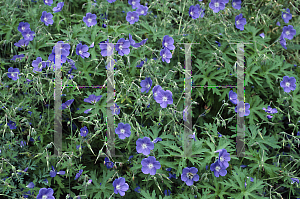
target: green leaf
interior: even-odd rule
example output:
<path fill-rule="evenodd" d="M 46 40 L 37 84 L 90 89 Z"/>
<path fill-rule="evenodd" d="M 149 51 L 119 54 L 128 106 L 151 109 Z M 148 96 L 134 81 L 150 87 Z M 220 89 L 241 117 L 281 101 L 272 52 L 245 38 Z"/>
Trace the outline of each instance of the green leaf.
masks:
<path fill-rule="evenodd" d="M 142 195 L 144 199 L 156 199 L 156 194 L 154 189 L 151 196 L 148 189 L 146 193 L 144 190 L 141 190 L 140 194 Z"/>

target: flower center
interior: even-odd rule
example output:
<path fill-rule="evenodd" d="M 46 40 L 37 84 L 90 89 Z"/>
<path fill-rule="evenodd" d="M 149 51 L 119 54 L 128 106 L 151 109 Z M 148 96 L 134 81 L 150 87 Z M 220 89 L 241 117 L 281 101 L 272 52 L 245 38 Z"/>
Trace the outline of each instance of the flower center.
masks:
<path fill-rule="evenodd" d="M 218 172 L 219 172 L 220 168 L 220 166 L 216 166 L 215 170 Z"/>
<path fill-rule="evenodd" d="M 154 94 L 155 98 L 157 96 L 157 92 L 155 92 Z"/>
<path fill-rule="evenodd" d="M 14 77 L 14 74 L 11 74 L 12 77 Z"/>
<path fill-rule="evenodd" d="M 237 25 L 241 23 L 238 21 L 236 21 Z"/>
<path fill-rule="evenodd" d="M 149 169 L 152 169 L 153 168 L 153 164 L 151 163 L 149 163 L 148 166 Z"/>
<path fill-rule="evenodd" d="M 147 148 L 147 144 L 142 144 L 142 148 L 145 149 Z"/>
<path fill-rule="evenodd" d="M 146 84 L 148 85 L 145 87 L 149 88 L 150 86 L 150 84 Z"/>
<path fill-rule="evenodd" d="M 224 160 L 223 156 L 221 156 L 220 159 L 221 162 L 225 161 Z"/>
<path fill-rule="evenodd" d="M 135 5 L 135 2 L 132 2 L 132 5 Z"/>
<path fill-rule="evenodd" d="M 219 3 L 215 3 L 215 7 L 219 7 Z"/>
<path fill-rule="evenodd" d="M 290 85 L 290 83 L 288 82 L 286 82 L 286 86 L 289 87 Z"/>
<path fill-rule="evenodd" d="M 131 20 L 134 20 L 134 17 L 132 15 Z"/>
<path fill-rule="evenodd" d="M 283 18 L 286 18 L 286 14 L 285 15 L 284 13 Z"/>
<path fill-rule="evenodd" d="M 48 196 L 47 195 L 43 195 L 42 198 L 43 199 L 47 199 Z M 45 2 L 47 2 L 46 0 Z"/>
<path fill-rule="evenodd" d="M 163 58 L 166 58 L 166 54 L 165 55 L 164 53 Z"/>
<path fill-rule="evenodd" d="M 116 188 L 118 190 L 122 187 L 119 185 L 117 185 Z"/>
<path fill-rule="evenodd" d="M 141 11 L 141 14 L 144 14 L 144 11 Z"/>
<path fill-rule="evenodd" d="M 166 41 L 164 44 L 166 48 L 168 44 L 168 43 Z"/>
<path fill-rule="evenodd" d="M 119 131 L 123 134 L 126 132 L 124 131 L 126 130 L 122 129 Z"/>
<path fill-rule="evenodd" d="M 47 19 L 48 18 L 44 17 L 44 21 L 47 21 Z"/>
<path fill-rule="evenodd" d="M 193 12 L 190 12 L 190 15 L 193 15 Z"/>
<path fill-rule="evenodd" d="M 45 0 L 45 3 L 49 3 L 47 2 L 49 1 Z"/>
<path fill-rule="evenodd" d="M 286 31 L 286 35 L 289 35 L 290 33 L 290 31 Z"/>
<path fill-rule="evenodd" d="M 30 34 L 27 34 L 28 39 L 30 36 Z"/>
<path fill-rule="evenodd" d="M 88 22 L 91 23 L 92 19 L 91 20 L 89 17 Z"/>
<path fill-rule="evenodd" d="M 109 51 L 112 49 L 109 45 L 107 48 L 108 52 Z"/>
<path fill-rule="evenodd" d="M 122 50 L 123 46 L 121 45 L 120 44 L 119 49 Z"/>
<path fill-rule="evenodd" d="M 239 111 L 242 112 L 244 111 L 244 108 L 240 108 Z"/>
<path fill-rule="evenodd" d="M 236 4 L 237 3 L 233 2 L 233 6 L 236 6 Z"/>
<path fill-rule="evenodd" d="M 82 51 L 80 49 L 79 54 L 82 54 Z"/>
<path fill-rule="evenodd" d="M 194 175 L 194 174 L 189 172 L 188 174 L 187 172 L 187 177 L 190 179 L 192 179 Z"/>
<path fill-rule="evenodd" d="M 22 27 L 22 30 L 25 30 L 25 27 Z"/>
<path fill-rule="evenodd" d="M 167 101 L 167 97 L 163 97 L 163 101 Z"/>

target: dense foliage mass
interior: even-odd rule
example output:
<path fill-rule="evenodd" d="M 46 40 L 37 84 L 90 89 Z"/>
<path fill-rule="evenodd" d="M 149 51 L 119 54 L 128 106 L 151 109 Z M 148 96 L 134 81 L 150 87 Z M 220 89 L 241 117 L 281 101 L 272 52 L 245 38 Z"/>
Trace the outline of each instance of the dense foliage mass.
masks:
<path fill-rule="evenodd" d="M 299 1 L 275 0 L 130 0 L 71 0 L 62 2 L 50 0 L 2 0 L 0 4 L 1 13 L 0 22 L 0 132 L 1 136 L 0 151 L 0 198 L 91 198 L 95 199 L 110 198 L 235 198 L 300 198 L 299 182 L 300 160 L 299 154 L 300 122 L 300 44 Z M 62 105 L 62 156 L 54 156 L 55 142 L 54 138 L 55 102 L 54 95 L 56 70 L 55 63 L 61 54 L 61 65 L 62 83 L 61 88 Z M 244 101 L 239 101 L 237 93 L 237 46 L 244 42 Z M 187 46 L 191 44 L 192 79 L 191 108 L 184 104 L 187 90 L 185 69 Z M 245 125 L 245 158 L 236 155 L 237 118 L 243 118 Z M 114 116 L 115 154 L 108 151 L 108 112 Z M 113 105 L 108 105 L 108 73 L 113 71 L 115 93 Z M 187 158 L 184 151 L 188 139 L 192 144 L 192 151 Z M 191 134 L 185 137 L 185 124 L 192 122 Z M 60 49 L 54 48 L 58 44 L 62 45 Z"/>

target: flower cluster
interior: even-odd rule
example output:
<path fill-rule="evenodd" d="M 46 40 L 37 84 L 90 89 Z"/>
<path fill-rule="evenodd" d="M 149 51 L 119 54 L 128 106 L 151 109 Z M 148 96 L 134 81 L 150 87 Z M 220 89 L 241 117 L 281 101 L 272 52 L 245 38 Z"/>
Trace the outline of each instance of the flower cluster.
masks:
<path fill-rule="evenodd" d="M 213 171 L 215 176 L 218 177 L 220 176 L 218 175 L 225 176 L 227 174 L 227 170 L 225 169 L 229 166 L 228 162 L 230 161 L 230 155 L 227 151 L 226 149 L 220 149 L 222 150 L 218 150 L 215 152 L 219 152 L 219 156 L 218 160 L 214 163 L 211 164 L 210 169 L 212 171 Z"/>
<path fill-rule="evenodd" d="M 272 109 L 271 106 L 267 106 L 269 107 L 267 109 L 263 107 L 263 110 L 266 110 L 264 111 L 270 114 L 278 113 L 277 109 L 275 108 Z M 268 115 L 267 114 L 267 118 L 270 119 L 274 116 Z"/>
<path fill-rule="evenodd" d="M 160 56 L 162 56 L 162 61 L 165 62 L 170 63 L 170 59 L 172 58 L 172 52 L 171 54 L 170 50 L 174 50 L 175 48 L 174 43 L 174 39 L 171 37 L 167 35 L 165 35 L 163 39 L 163 40 L 162 44 L 163 48 L 160 53 Z"/>

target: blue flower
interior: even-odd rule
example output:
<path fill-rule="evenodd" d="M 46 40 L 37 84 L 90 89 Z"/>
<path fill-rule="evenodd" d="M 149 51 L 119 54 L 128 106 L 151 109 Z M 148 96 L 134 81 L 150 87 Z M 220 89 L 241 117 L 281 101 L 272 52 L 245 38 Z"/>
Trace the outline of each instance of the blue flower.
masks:
<path fill-rule="evenodd" d="M 161 167 L 161 165 L 158 160 L 157 162 L 156 159 L 154 156 L 150 156 L 147 158 L 145 158 L 141 161 L 142 169 L 141 169 L 144 174 L 149 174 L 150 172 L 150 175 L 155 175 L 156 173 L 156 169 L 160 169 Z"/>
<path fill-rule="evenodd" d="M 42 58 L 41 57 L 37 57 L 37 59 L 32 62 L 32 66 L 34 67 L 33 70 L 34 74 L 36 70 L 36 72 L 42 72 L 42 69 L 45 68 L 46 68 L 46 62 L 42 62 Z"/>
<path fill-rule="evenodd" d="M 50 177 L 54 177 L 58 174 L 63 175 L 65 174 L 65 171 L 61 171 L 57 172 L 56 171 L 52 165 L 52 170 L 50 172 Z"/>
<path fill-rule="evenodd" d="M 160 85 L 155 85 L 157 86 L 154 86 L 152 90 L 153 92 L 153 97 L 155 101 L 157 98 L 158 92 L 161 88 L 162 89 Z"/>
<path fill-rule="evenodd" d="M 108 169 L 109 169 L 113 168 L 114 164 L 112 161 L 109 161 L 109 158 L 105 157 L 104 162 L 104 163 L 107 168 Z"/>
<path fill-rule="evenodd" d="M 21 147 L 23 147 L 27 144 L 26 143 L 25 141 L 21 141 L 20 144 Z"/>
<path fill-rule="evenodd" d="M 132 5 L 132 9 L 134 9 L 138 8 L 138 7 L 140 4 L 140 0 L 128 0 L 128 4 L 131 5 Z"/>
<path fill-rule="evenodd" d="M 280 82 L 280 86 L 285 90 L 283 91 L 289 93 L 289 92 L 296 89 L 296 79 L 294 77 L 284 76 L 283 79 L 284 80 Z"/>
<path fill-rule="evenodd" d="M 292 184 L 296 182 L 299 184 L 299 179 L 295 178 L 291 178 L 292 182 L 290 183 Z"/>
<path fill-rule="evenodd" d="M 124 54 L 128 55 L 130 52 L 130 48 L 129 50 L 130 44 L 130 42 L 129 41 L 124 39 L 125 38 L 121 38 L 121 40 L 120 38 L 115 46 L 116 51 L 117 50 L 119 55 L 123 56 Z"/>
<path fill-rule="evenodd" d="M 100 42 L 99 46 L 101 50 L 101 55 L 105 57 L 106 56 L 111 56 L 113 52 L 114 46 L 111 42 L 110 44 L 108 38 L 107 41 L 103 42 L 105 43 L 101 42 Z"/>
<path fill-rule="evenodd" d="M 81 134 L 80 132 L 80 134 L 82 137 L 86 137 L 88 133 L 88 130 L 86 126 L 84 126 L 84 127 L 80 129 Z"/>
<path fill-rule="evenodd" d="M 19 80 L 19 69 L 18 68 L 14 68 L 10 67 L 8 70 L 7 76 L 13 80 L 16 81 L 18 78 Z"/>
<path fill-rule="evenodd" d="M 296 34 L 296 30 L 292 28 L 294 27 L 291 25 L 287 25 L 289 26 L 284 26 L 283 29 L 282 33 L 284 39 L 285 38 L 286 38 L 290 40 L 293 39 L 294 35 Z"/>
<path fill-rule="evenodd" d="M 237 29 L 244 30 L 244 25 L 247 23 L 245 18 L 243 18 L 243 14 L 241 12 L 241 14 L 236 16 L 235 19 L 235 24 Z"/>
<path fill-rule="evenodd" d="M 125 184 L 125 178 L 121 177 L 119 178 L 113 181 L 115 182 L 113 182 L 114 192 L 116 194 L 121 194 L 119 195 L 124 196 L 125 194 L 125 190 L 126 192 L 129 188 L 129 186 L 126 182 Z"/>
<path fill-rule="evenodd" d="M 151 141 L 149 137 L 144 137 L 143 139 L 139 138 L 136 142 L 136 149 L 138 153 L 141 153 L 145 155 L 149 155 L 151 150 L 155 149 L 154 148 L 154 143 L 152 142 Z"/>
<path fill-rule="evenodd" d="M 29 43 L 29 41 L 24 39 L 20 39 L 17 43 L 14 43 L 15 46 L 20 47 L 24 47 L 28 45 Z"/>
<path fill-rule="evenodd" d="M 231 158 L 230 159 L 230 154 L 228 153 L 226 149 L 222 149 L 215 152 L 219 152 L 219 157 L 218 161 L 220 166 L 226 168 L 229 166 L 228 162 L 229 162 Z"/>
<path fill-rule="evenodd" d="M 30 24 L 26 22 L 20 22 L 18 27 L 18 31 L 22 33 L 26 31 L 26 30 L 30 30 Z"/>
<path fill-rule="evenodd" d="M 209 2 L 209 7 L 214 11 L 212 12 L 217 13 L 221 10 L 224 10 L 225 8 L 225 2 L 224 4 L 223 0 L 211 0 L 210 4 Z"/>
<path fill-rule="evenodd" d="M 163 39 L 162 45 L 163 47 L 164 48 L 168 50 L 174 50 L 175 48 L 174 44 L 173 46 L 174 42 L 174 39 L 171 37 L 167 35 L 165 35 Z"/>
<path fill-rule="evenodd" d="M 117 0 L 106 0 L 109 2 L 107 3 L 112 3 L 116 1 Z"/>
<path fill-rule="evenodd" d="M 292 19 L 292 15 L 290 13 L 290 9 L 288 8 L 285 10 L 288 12 L 282 12 L 282 19 L 283 19 L 285 23 L 289 23 L 289 19 L 290 21 Z"/>
<path fill-rule="evenodd" d="M 168 90 L 164 91 L 163 89 L 160 89 L 158 92 L 156 99 L 156 102 L 159 103 L 162 108 L 166 108 L 168 104 L 173 104 L 172 93 L 172 92 Z"/>
<path fill-rule="evenodd" d="M 240 101 L 235 108 L 235 112 L 238 112 L 240 118 L 241 117 L 248 116 L 250 113 L 250 109 L 249 111 L 250 105 L 249 103 L 245 103 L 245 105 L 243 101 Z"/>
<path fill-rule="evenodd" d="M 95 14 L 87 13 L 85 17 L 83 17 L 83 21 L 85 22 L 88 27 L 93 26 L 97 24 L 97 19 L 96 21 L 97 16 Z"/>
<path fill-rule="evenodd" d="M 70 107 L 71 104 L 73 103 L 74 99 L 70 99 L 72 100 L 67 100 L 66 102 L 62 104 L 62 110 L 63 110 Z"/>
<path fill-rule="evenodd" d="M 50 6 L 53 4 L 53 0 L 44 0 L 44 4 Z"/>
<path fill-rule="evenodd" d="M 189 15 L 194 19 L 195 19 L 199 18 L 200 14 L 200 5 L 198 4 L 194 6 L 192 5 L 190 6 L 189 11 Z"/>
<path fill-rule="evenodd" d="M 286 45 L 286 41 L 283 36 L 283 34 L 281 34 L 280 38 L 279 41 L 280 39 L 280 44 L 281 44 L 283 48 L 287 49 Z"/>
<path fill-rule="evenodd" d="M 143 15 L 146 16 L 147 15 L 148 7 L 146 6 L 138 5 L 138 7 L 136 11 L 139 15 Z"/>
<path fill-rule="evenodd" d="M 76 173 L 75 180 L 76 180 L 80 177 L 83 171 L 81 168 L 77 174 Z"/>
<path fill-rule="evenodd" d="M 278 113 L 277 109 L 275 108 L 272 109 L 271 106 L 267 106 L 269 107 L 267 109 L 263 107 L 263 110 L 266 110 L 264 111 L 271 114 Z"/>
<path fill-rule="evenodd" d="M 58 6 L 53 8 L 53 12 L 56 13 L 61 11 L 64 5 L 64 2 L 60 2 L 56 5 Z"/>
<path fill-rule="evenodd" d="M 79 55 L 84 59 L 85 58 L 87 58 L 91 55 L 89 54 L 91 53 L 87 52 L 89 48 L 88 47 L 87 45 L 82 45 L 80 42 L 76 47 L 76 54 Z"/>
<path fill-rule="evenodd" d="M 135 24 L 134 23 L 139 21 L 139 16 L 138 12 L 134 11 L 132 12 L 127 12 L 126 20 L 131 24 Z"/>
<path fill-rule="evenodd" d="M 165 48 L 161 50 L 160 55 L 162 57 L 162 61 L 165 62 L 170 63 L 170 59 L 172 58 L 172 53 L 166 48 Z"/>
<path fill-rule="evenodd" d="M 98 102 L 102 97 L 102 95 L 98 96 L 96 96 L 92 94 L 89 96 L 89 97 L 84 99 L 84 102 L 87 102 L 92 104 L 96 104 L 96 102 Z"/>
<path fill-rule="evenodd" d="M 261 33 L 260 35 L 263 39 L 265 37 L 264 33 Z"/>
<path fill-rule="evenodd" d="M 33 182 L 31 182 L 25 187 L 27 187 L 31 189 L 35 187 L 35 186 Z"/>
<path fill-rule="evenodd" d="M 39 191 L 39 193 L 36 198 L 37 199 L 55 199 L 54 195 L 53 197 L 54 192 L 52 188 L 47 188 L 49 189 L 45 188 L 41 188 Z M 46 1 L 48 0 L 44 0 Z"/>
<path fill-rule="evenodd" d="M 152 84 L 152 81 L 150 77 L 146 77 L 148 78 L 145 78 L 145 80 L 142 80 L 140 84 L 142 88 L 141 87 L 141 92 L 145 92 L 145 90 L 147 94 L 151 88 Z"/>
<path fill-rule="evenodd" d="M 139 185 L 137 183 L 137 186 L 134 190 L 135 192 L 139 193 L 142 192 L 138 190 L 141 189 Z"/>
<path fill-rule="evenodd" d="M 12 59 L 10 59 L 14 61 L 18 60 L 22 60 L 24 58 L 24 54 L 20 54 L 22 55 L 14 55 Z"/>
<path fill-rule="evenodd" d="M 198 170 L 197 168 L 193 167 L 187 167 L 183 169 L 181 176 L 181 180 L 185 182 L 187 186 L 189 186 L 193 185 L 194 180 L 195 182 L 199 180 L 199 175 L 197 174 Z"/>
<path fill-rule="evenodd" d="M 120 113 L 120 108 L 115 102 L 114 105 L 113 105 L 109 108 L 112 110 L 112 114 L 115 115 L 119 115 Z"/>
<path fill-rule="evenodd" d="M 213 171 L 215 176 L 218 177 L 220 176 L 218 175 L 224 176 L 228 173 L 227 172 L 226 168 L 222 167 L 219 165 L 219 161 L 216 162 L 211 164 L 210 169 L 212 171 Z"/>
<path fill-rule="evenodd" d="M 242 9 L 241 8 L 241 0 L 233 0 L 232 3 L 232 7 L 238 10 Z"/>
<path fill-rule="evenodd" d="M 62 41 L 58 41 L 57 44 L 61 43 L 61 45 L 60 49 L 65 51 L 61 51 L 61 54 L 67 56 L 70 54 L 70 44 L 66 43 L 65 43 Z M 69 59 L 67 59 L 70 64 L 75 66 L 75 62 L 73 60 Z M 52 53 L 56 54 L 55 53 L 55 45 L 52 50 Z M 76 67 L 75 68 L 76 70 Z"/>
<path fill-rule="evenodd" d="M 145 61 L 141 61 L 139 65 L 135 66 L 138 67 L 142 67 L 147 60 L 147 57 Z"/>
<path fill-rule="evenodd" d="M 52 25 L 54 21 L 53 21 L 52 17 L 53 19 L 53 15 L 50 13 L 48 13 L 45 11 L 42 12 L 41 21 L 45 23 L 45 24 L 47 27 L 50 23 Z"/>
<path fill-rule="evenodd" d="M 119 123 L 117 129 L 116 127 L 115 132 L 119 137 L 121 139 L 125 139 L 126 137 L 130 137 L 131 133 L 130 128 L 131 130 L 131 126 L 129 124 Z"/>
<path fill-rule="evenodd" d="M 12 121 L 8 121 L 10 122 L 7 124 L 11 130 L 18 128 L 16 127 L 16 123 Z"/>
<path fill-rule="evenodd" d="M 158 137 L 159 138 L 156 138 L 151 142 L 156 143 L 158 142 L 163 140 L 162 139 Z"/>

